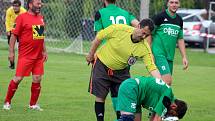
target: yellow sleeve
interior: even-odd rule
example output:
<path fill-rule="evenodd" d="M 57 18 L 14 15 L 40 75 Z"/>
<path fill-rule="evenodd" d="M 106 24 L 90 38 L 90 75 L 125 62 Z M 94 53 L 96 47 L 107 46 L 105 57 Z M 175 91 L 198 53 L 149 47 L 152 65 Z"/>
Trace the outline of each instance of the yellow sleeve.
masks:
<path fill-rule="evenodd" d="M 145 46 L 144 51 L 145 49 L 145 54 L 143 58 L 144 64 L 145 64 L 148 71 L 150 72 L 157 69 L 156 65 L 155 65 L 153 57 L 150 46 L 148 44 L 147 40 L 144 40 L 144 46 L 145 44 L 144 48 Z"/>
<path fill-rule="evenodd" d="M 6 32 L 8 32 L 12 30 L 12 27 L 10 26 L 11 24 L 11 20 L 12 22 L 11 17 L 11 12 L 12 12 L 10 8 L 8 10 L 7 8 L 6 15 L 5 25 L 6 27 Z"/>
<path fill-rule="evenodd" d="M 23 7 L 20 7 L 20 13 L 25 13 L 26 11 L 27 10 Z"/>
<path fill-rule="evenodd" d="M 97 39 L 101 41 L 101 40 L 111 38 L 112 35 L 115 29 L 115 25 L 110 25 L 110 26 L 102 30 L 100 30 L 96 36 Z"/>

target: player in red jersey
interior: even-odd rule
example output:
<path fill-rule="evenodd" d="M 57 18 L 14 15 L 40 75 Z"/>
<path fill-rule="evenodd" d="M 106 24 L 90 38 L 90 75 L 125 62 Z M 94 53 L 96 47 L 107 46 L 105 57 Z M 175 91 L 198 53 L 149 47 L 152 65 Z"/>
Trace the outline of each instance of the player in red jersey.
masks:
<path fill-rule="evenodd" d="M 40 81 L 41 83 L 42 76 L 44 73 L 44 63 L 47 59 L 47 54 L 45 45 L 44 40 L 44 21 L 43 17 L 40 13 L 41 8 L 42 4 L 41 0 L 28 0 L 28 12 L 24 13 L 17 17 L 15 29 L 12 32 L 12 34 L 9 45 L 9 57 L 8 57 L 10 61 L 14 61 L 15 55 L 15 50 L 14 48 L 16 39 L 19 38 L 18 56 L 18 60 L 17 64 L 16 73 L 14 77 L 10 82 L 4 104 L 3 109 L 8 110 L 12 109 L 11 108 L 11 100 L 15 93 L 21 80 L 26 76 L 30 76 L 31 73 L 32 75 L 32 80 L 33 78 L 31 89 L 31 96 L 29 108 L 32 109 L 42 111 L 40 107 L 37 103 L 39 96 L 41 88 Z"/>

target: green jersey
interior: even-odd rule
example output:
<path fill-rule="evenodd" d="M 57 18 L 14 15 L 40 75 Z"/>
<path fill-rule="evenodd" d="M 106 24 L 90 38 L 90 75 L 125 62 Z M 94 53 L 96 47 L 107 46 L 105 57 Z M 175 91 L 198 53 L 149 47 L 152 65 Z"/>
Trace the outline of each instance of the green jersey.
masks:
<path fill-rule="evenodd" d="M 173 61 L 175 52 L 176 44 L 179 39 L 183 39 L 183 22 L 182 18 L 178 15 L 176 14 L 173 16 L 169 15 L 171 14 L 167 10 L 163 12 L 154 17 L 154 19 L 153 19 L 156 26 L 156 28 L 153 33 L 152 49 L 154 56 L 164 56 L 168 59 L 167 60 Z"/>
<path fill-rule="evenodd" d="M 136 19 L 132 14 L 125 10 L 120 8 L 113 4 L 110 4 L 104 8 L 101 9 L 97 12 L 96 12 L 95 16 L 94 31 L 98 32 L 99 31 L 109 26 L 109 25 L 116 24 L 124 24 L 131 25 L 132 20 Z M 105 41 L 102 42 L 105 43 Z"/>
<path fill-rule="evenodd" d="M 134 113 L 139 112 L 141 112 L 141 106 L 153 112 L 154 112 L 160 116 L 164 116 L 166 114 L 167 110 L 162 101 L 163 101 L 164 96 L 167 96 L 173 103 L 174 99 L 174 96 L 172 92 L 172 89 L 163 81 L 162 80 L 151 77 L 147 77 L 139 76 L 141 77 L 132 78 L 125 80 L 121 85 L 119 90 L 118 99 L 119 104 L 118 105 L 118 110 L 121 111 Z"/>

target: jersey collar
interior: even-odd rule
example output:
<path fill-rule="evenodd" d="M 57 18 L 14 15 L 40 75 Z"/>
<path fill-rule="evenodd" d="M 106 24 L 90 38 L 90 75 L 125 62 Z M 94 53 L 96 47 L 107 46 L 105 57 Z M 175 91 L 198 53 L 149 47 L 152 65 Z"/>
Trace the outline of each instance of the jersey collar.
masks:
<path fill-rule="evenodd" d="M 169 11 L 170 10 L 166 9 L 166 12 L 168 16 L 174 19 L 175 17 L 176 19 L 176 13 L 172 16 Z"/>

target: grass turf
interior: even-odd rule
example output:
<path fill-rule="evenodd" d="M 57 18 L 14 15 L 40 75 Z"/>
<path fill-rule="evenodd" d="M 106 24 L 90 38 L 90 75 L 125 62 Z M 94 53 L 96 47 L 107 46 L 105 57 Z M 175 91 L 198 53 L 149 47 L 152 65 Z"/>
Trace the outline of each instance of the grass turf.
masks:
<path fill-rule="evenodd" d="M 95 121 L 94 106 L 94 96 L 90 96 L 87 91 L 88 87 L 90 68 L 87 64 L 84 56 L 73 54 L 59 53 L 61 54 L 49 53 L 49 59 L 45 66 L 45 75 L 42 84 L 42 93 L 39 102 L 44 110 L 43 112 L 32 111 L 28 109 L 29 99 L 30 95 L 31 77 L 24 78 L 19 87 L 12 101 L 12 110 L 8 111 L 0 110 L 0 121 Z M 174 75 L 173 90 L 178 98 L 185 100 L 189 106 L 188 112 L 182 121 L 210 121 L 214 120 L 215 109 L 214 100 L 215 99 L 214 90 L 215 85 L 214 81 L 215 67 L 215 55 L 206 54 L 201 52 L 194 52 L 188 49 L 188 55 L 190 66 L 186 72 L 182 70 L 181 60 L 179 52 L 177 50 L 174 66 Z M 16 71 L 8 69 L 8 63 L 7 58 L 8 54 L 7 49 L 1 42 L 0 49 L 0 103 L 2 106 L 7 89 L 8 83 Z M 115 114 L 113 111 L 109 95 L 106 104 L 105 121 L 113 121 L 115 118 Z M 132 68 L 132 75 L 148 75 L 142 62 L 138 61 Z M 143 115 L 143 120 L 147 120 L 147 112 L 145 109 Z"/>

